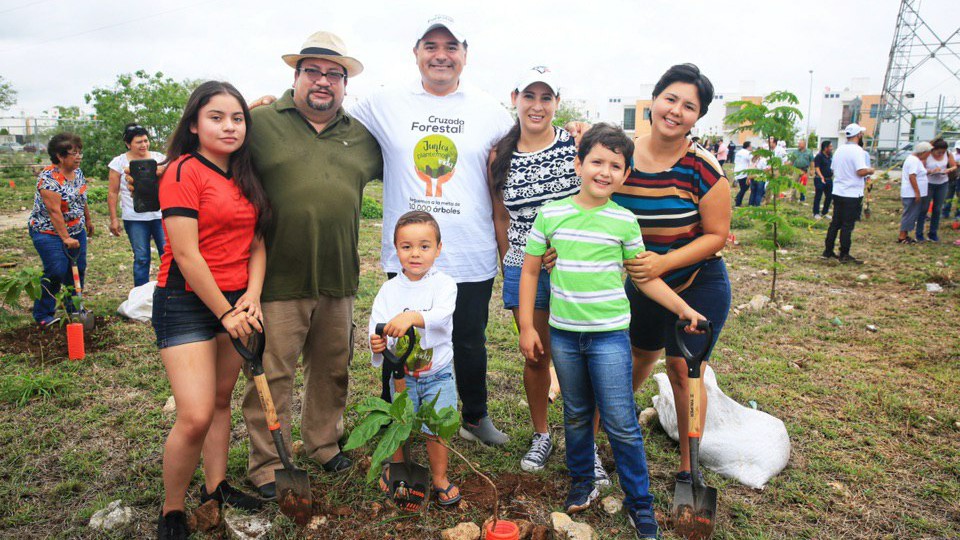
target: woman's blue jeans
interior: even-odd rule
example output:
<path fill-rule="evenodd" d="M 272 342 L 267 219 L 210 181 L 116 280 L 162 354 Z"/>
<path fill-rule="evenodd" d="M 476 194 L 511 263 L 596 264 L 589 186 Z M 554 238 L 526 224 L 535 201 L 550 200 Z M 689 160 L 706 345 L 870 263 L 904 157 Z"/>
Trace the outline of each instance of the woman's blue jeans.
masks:
<path fill-rule="evenodd" d="M 40 299 L 36 300 L 33 307 L 33 318 L 38 322 L 55 315 L 57 305 L 55 296 L 60 290 L 62 285 L 73 286 L 71 263 L 68 258 L 64 244 L 60 237 L 55 234 L 45 234 L 30 229 L 30 236 L 43 264 L 43 291 Z M 77 263 L 82 287 L 84 282 L 86 263 L 87 237 L 85 230 L 72 237 L 80 242 L 78 261 Z M 69 302 L 66 307 L 68 311 L 73 312 L 75 307 Z"/>
<path fill-rule="evenodd" d="M 152 236 L 159 254 L 163 254 L 165 239 L 161 218 L 155 220 L 143 221 L 123 220 L 124 228 L 130 241 L 134 255 L 133 271 L 134 277 L 134 286 L 139 286 L 149 282 L 151 260 L 150 241 Z"/>
<path fill-rule="evenodd" d="M 929 236 L 932 239 L 937 240 L 942 208 L 948 189 L 948 183 L 941 184 L 928 184 L 928 195 L 922 199 L 921 213 L 918 217 L 916 227 L 916 236 L 921 239 L 924 235 L 924 228 L 927 216 L 927 210 L 932 200 L 933 205 L 930 217 Z"/>
<path fill-rule="evenodd" d="M 602 332 L 573 332 L 551 328 L 550 337 L 553 363 L 560 383 L 564 406 L 564 426 L 566 442 L 566 461 L 569 472 L 574 481 L 594 481 L 594 444 L 593 419 L 597 407 L 612 448 L 621 486 L 626 495 L 624 503 L 628 508 L 652 509 L 653 498 L 649 492 L 649 479 L 642 433 L 638 423 L 632 383 L 632 362 L 629 338 L 626 330 Z"/>

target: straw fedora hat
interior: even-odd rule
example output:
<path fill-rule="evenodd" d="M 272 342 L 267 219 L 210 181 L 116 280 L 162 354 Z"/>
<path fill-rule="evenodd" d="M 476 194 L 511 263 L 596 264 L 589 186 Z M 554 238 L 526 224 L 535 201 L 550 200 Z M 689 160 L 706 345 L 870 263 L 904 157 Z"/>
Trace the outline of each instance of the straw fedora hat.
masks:
<path fill-rule="evenodd" d="M 318 58 L 328 60 L 339 64 L 346 69 L 348 77 L 354 77 L 363 71 L 363 63 L 352 57 L 348 56 L 347 49 L 342 39 L 332 33 L 324 31 L 320 31 L 311 35 L 303 44 L 299 53 L 288 54 L 281 56 L 285 63 L 294 68 L 301 59 L 308 58 Z"/>

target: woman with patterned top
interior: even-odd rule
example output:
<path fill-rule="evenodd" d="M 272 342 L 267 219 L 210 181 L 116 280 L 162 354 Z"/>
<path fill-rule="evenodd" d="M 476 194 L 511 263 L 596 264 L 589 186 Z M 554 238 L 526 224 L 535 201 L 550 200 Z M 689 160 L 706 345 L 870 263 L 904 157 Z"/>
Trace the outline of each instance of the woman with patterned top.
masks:
<path fill-rule="evenodd" d="M 556 76 L 547 67 L 537 66 L 523 73 L 510 97 L 519 114 L 516 123 L 491 152 L 489 173 L 496 235 L 503 272 L 503 300 L 505 309 L 511 309 L 516 322 L 518 316 L 520 271 L 523 264 L 526 239 L 538 211 L 543 204 L 571 196 L 579 191 L 580 182 L 573 165 L 576 154 L 575 138 L 565 130 L 551 125 L 559 103 L 559 87 Z M 537 471 L 543 468 L 552 450 L 547 420 L 548 396 L 551 385 L 549 343 L 544 342 L 545 354 L 541 361 L 525 361 L 523 381 L 535 433 L 530 449 L 521 461 L 521 468 L 526 471 Z M 548 317 L 550 286 L 547 271 L 541 271 L 535 308 L 535 324 L 541 336 L 549 335 Z"/>
<path fill-rule="evenodd" d="M 55 296 L 63 284 L 72 284 L 71 262 L 69 256 L 76 259 L 82 288 L 85 276 L 87 236 L 93 236 L 94 230 L 87 203 L 87 186 L 85 177 L 79 167 L 82 157 L 82 140 L 72 133 L 60 133 L 53 136 L 48 145 L 48 151 L 52 164 L 39 173 L 33 207 L 28 223 L 30 236 L 43 264 L 43 290 L 41 298 L 35 301 L 32 315 L 39 326 L 47 327 L 58 322 Z M 72 310 L 73 306 L 67 305 L 67 309 Z"/>
<path fill-rule="evenodd" d="M 688 380 L 686 364 L 673 337 L 676 316 L 640 292 L 634 284 L 661 278 L 694 309 L 713 322 L 713 342 L 706 343 L 704 334 L 685 334 L 683 338 L 692 351 L 705 346 L 712 350 L 727 318 L 731 299 L 730 283 L 724 262 L 719 253 L 724 246 L 729 232 L 731 212 L 730 187 L 716 158 L 686 137 L 699 118 L 705 115 L 713 98 L 713 85 L 692 63 L 672 66 L 655 85 L 651 110 L 651 133 L 637 139 L 631 174 L 613 200 L 636 214 L 647 251 L 624 263 L 630 277 L 625 286 L 632 310 L 630 334 L 634 360 L 634 388 L 638 389 L 651 372 L 662 351 L 666 348 L 667 372 L 673 390 L 679 425 L 681 461 L 677 482 L 690 482 L 689 443 L 687 435 Z M 701 408 L 706 419 L 706 395 Z"/>

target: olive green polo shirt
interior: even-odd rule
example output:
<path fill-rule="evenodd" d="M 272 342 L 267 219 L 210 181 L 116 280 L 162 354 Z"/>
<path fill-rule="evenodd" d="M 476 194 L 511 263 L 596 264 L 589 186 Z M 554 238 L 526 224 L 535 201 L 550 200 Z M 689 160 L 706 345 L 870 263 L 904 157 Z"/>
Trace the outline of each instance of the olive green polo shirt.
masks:
<path fill-rule="evenodd" d="M 266 232 L 267 264 L 262 301 L 289 300 L 330 296 L 339 298 L 356 295 L 359 279 L 359 223 L 362 193 L 367 181 L 382 178 L 382 155 L 378 143 L 364 126 L 341 109 L 335 118 L 319 134 L 296 109 L 290 89 L 277 102 L 253 109 L 250 142 L 253 161 L 271 204 L 272 220 Z"/>

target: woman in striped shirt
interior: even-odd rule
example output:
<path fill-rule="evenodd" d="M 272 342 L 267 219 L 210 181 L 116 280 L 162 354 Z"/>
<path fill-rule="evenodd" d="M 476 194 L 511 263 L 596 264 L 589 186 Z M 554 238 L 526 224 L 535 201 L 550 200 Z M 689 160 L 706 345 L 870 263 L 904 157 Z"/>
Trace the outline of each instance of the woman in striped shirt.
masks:
<path fill-rule="evenodd" d="M 645 381 L 662 351 L 666 348 L 667 372 L 673 389 L 679 424 L 681 460 L 677 481 L 691 482 L 687 423 L 688 389 L 686 364 L 672 336 L 676 316 L 640 292 L 634 284 L 660 277 L 692 307 L 713 322 L 713 343 L 705 344 L 706 335 L 683 335 L 692 351 L 707 345 L 712 349 L 727 317 L 731 298 L 729 278 L 720 252 L 724 246 L 729 232 L 731 207 L 729 183 L 715 157 L 687 137 L 697 120 L 705 115 L 713 98 L 713 85 L 692 63 L 672 66 L 654 87 L 651 109 L 651 133 L 636 140 L 633 167 L 630 175 L 613 200 L 633 212 L 639 223 L 647 251 L 624 263 L 630 276 L 625 286 L 632 310 L 630 333 L 634 364 L 633 376 L 635 390 Z M 706 397 L 704 393 L 703 415 L 706 419 Z"/>

